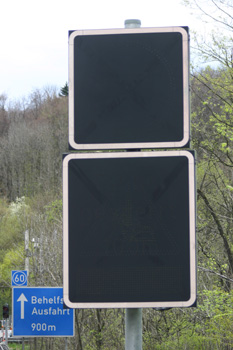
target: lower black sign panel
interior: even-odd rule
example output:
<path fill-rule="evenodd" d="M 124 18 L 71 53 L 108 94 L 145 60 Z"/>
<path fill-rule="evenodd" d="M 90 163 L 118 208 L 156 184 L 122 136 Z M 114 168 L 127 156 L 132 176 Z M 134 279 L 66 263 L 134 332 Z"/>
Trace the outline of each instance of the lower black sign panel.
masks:
<path fill-rule="evenodd" d="M 169 152 L 135 152 L 72 154 L 65 157 L 63 162 L 64 240 L 64 302 L 71 307 L 128 307 L 171 306 L 189 306 L 194 303 L 196 294 L 195 265 L 195 207 L 194 184 L 194 159 L 192 153 L 185 151 L 171 151 Z"/>

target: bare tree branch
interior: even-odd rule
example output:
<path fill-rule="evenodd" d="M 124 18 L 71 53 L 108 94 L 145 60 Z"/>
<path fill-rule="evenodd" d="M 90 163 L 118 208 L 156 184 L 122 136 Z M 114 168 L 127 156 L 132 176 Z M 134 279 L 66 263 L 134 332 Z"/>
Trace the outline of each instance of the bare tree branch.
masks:
<path fill-rule="evenodd" d="M 216 275 L 221 278 L 233 283 L 233 279 L 230 278 L 216 272 L 212 270 L 198 266 L 198 269 L 202 270 L 206 272 L 212 273 Z"/>
<path fill-rule="evenodd" d="M 210 212 L 210 213 L 214 220 L 218 229 L 218 231 L 223 241 L 226 253 L 227 254 L 231 272 L 233 272 L 233 254 L 230 247 L 229 243 L 226 237 L 222 226 L 219 220 L 217 215 L 213 209 L 209 201 L 203 192 L 199 189 L 197 191 L 198 195 L 202 198 Z"/>

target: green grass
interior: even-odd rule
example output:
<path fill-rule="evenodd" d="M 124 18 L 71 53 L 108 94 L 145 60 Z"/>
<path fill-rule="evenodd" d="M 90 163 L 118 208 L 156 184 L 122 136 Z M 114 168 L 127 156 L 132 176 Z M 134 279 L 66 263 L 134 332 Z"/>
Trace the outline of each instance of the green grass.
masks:
<path fill-rule="evenodd" d="M 22 344 L 20 343 L 8 343 L 8 346 L 10 350 L 22 350 Z M 25 350 L 29 350 L 29 348 L 30 348 L 28 344 L 25 344 L 24 347 Z"/>

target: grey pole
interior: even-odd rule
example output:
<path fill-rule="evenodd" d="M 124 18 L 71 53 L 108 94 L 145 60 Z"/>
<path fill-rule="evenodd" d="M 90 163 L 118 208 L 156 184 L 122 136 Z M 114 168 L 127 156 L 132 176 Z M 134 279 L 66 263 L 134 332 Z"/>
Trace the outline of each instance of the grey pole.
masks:
<path fill-rule="evenodd" d="M 130 309 L 129 308 L 125 310 L 125 350 L 142 350 L 142 308 L 138 308 Z"/>
<path fill-rule="evenodd" d="M 29 247 L 29 230 L 26 230 L 25 233 L 25 270 L 27 271 L 28 275 L 28 280 L 29 278 L 29 258 L 30 254 Z M 22 350 L 26 349 L 25 348 L 25 345 L 24 336 L 22 339 Z"/>
<path fill-rule="evenodd" d="M 28 272 L 28 277 L 29 279 L 29 255 L 30 257 L 29 248 L 29 230 L 26 230 L 25 233 L 25 270 L 27 270 Z"/>
<path fill-rule="evenodd" d="M 66 336 L 65 341 L 65 350 L 68 350 L 68 338 Z"/>
<path fill-rule="evenodd" d="M 6 317 L 5 322 L 5 343 L 8 347 L 8 320 Z"/>
<path fill-rule="evenodd" d="M 127 308 L 129 309 L 125 309 L 125 350 L 142 350 L 142 309 L 140 308 Z M 138 19 L 128 19 L 124 21 L 125 28 L 140 28 L 142 22 Z"/>
<path fill-rule="evenodd" d="M 139 28 L 141 25 L 141 21 L 138 19 L 126 19 L 124 23 L 126 29 L 127 28 Z"/>

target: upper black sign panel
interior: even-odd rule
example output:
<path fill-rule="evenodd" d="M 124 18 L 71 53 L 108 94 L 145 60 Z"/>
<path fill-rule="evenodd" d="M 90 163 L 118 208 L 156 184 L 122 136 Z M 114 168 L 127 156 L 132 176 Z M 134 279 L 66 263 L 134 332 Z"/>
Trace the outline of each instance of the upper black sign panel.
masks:
<path fill-rule="evenodd" d="M 74 149 L 99 149 L 184 147 L 189 141 L 189 127 L 188 36 L 187 30 L 179 27 L 166 28 L 106 30 L 98 31 L 75 31 L 70 35 L 69 48 L 69 68 L 70 72 L 69 81 L 69 144 Z"/>

